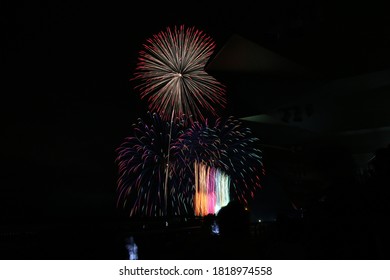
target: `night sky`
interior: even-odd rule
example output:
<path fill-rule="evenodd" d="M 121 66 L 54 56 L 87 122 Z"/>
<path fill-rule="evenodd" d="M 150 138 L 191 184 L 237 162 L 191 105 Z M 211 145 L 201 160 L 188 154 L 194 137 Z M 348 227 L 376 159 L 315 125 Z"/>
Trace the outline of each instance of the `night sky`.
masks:
<path fill-rule="evenodd" d="M 385 16 L 386 10 L 372 1 L 368 5 L 354 1 L 333 4 L 327 1 L 272 1 L 261 3 L 254 1 L 241 1 L 216 5 L 209 2 L 162 2 L 156 5 L 146 1 L 108 2 L 54 0 L 50 1 L 25 1 L 2 6 L 0 11 L 1 23 L 3 27 L 1 49 L 2 82 L 1 97 L 1 164 L 0 217 L 7 221 L 94 217 L 100 219 L 108 219 L 116 215 L 114 195 L 116 186 L 117 170 L 115 163 L 115 149 L 130 132 L 131 124 L 139 117 L 144 117 L 148 109 L 133 89 L 133 84 L 129 81 L 135 68 L 138 52 L 147 38 L 168 26 L 183 24 L 201 29 L 215 39 L 218 52 L 231 34 L 236 33 L 304 65 L 309 66 L 327 77 L 333 78 L 342 77 L 383 69 L 389 66 L 389 26 Z M 234 100 L 236 108 L 240 101 L 228 91 L 228 102 Z"/>

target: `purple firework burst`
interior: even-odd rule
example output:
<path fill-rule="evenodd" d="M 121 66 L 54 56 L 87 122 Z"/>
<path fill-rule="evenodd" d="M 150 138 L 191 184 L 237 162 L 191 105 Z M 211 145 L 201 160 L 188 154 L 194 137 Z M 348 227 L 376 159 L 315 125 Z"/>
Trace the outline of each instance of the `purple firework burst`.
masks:
<path fill-rule="evenodd" d="M 164 215 L 164 182 L 167 163 L 168 150 L 170 147 L 169 138 L 171 133 L 172 141 L 175 141 L 183 132 L 185 122 L 183 118 L 176 118 L 172 123 L 162 120 L 158 114 L 154 113 L 150 115 L 150 121 L 146 122 L 141 119 L 139 119 L 137 124 L 133 124 L 133 132 L 131 136 L 125 138 L 122 144 L 116 149 L 117 155 L 116 161 L 119 168 L 119 177 L 117 187 L 117 206 L 128 210 L 131 216 L 139 215 L 142 216 L 159 216 Z M 179 215 L 186 214 L 188 202 L 185 201 L 192 198 L 181 186 L 186 185 L 182 183 L 182 177 L 175 161 L 171 159 L 168 172 L 169 176 L 170 197 L 169 206 L 173 213 Z"/>
<path fill-rule="evenodd" d="M 231 187 L 231 196 L 236 198 L 243 203 L 247 205 L 249 197 L 253 198 L 256 190 L 261 187 L 260 183 L 261 177 L 264 171 L 262 161 L 262 154 L 261 150 L 257 148 L 258 138 L 253 135 L 250 129 L 242 125 L 242 122 L 232 117 L 226 119 L 218 118 L 213 124 L 196 122 L 181 135 L 172 147 L 176 159 L 181 161 L 180 166 L 185 167 L 182 172 L 191 177 L 182 181 L 193 184 L 194 162 L 200 162 L 212 167 L 218 168 L 230 176 L 232 184 Z"/>

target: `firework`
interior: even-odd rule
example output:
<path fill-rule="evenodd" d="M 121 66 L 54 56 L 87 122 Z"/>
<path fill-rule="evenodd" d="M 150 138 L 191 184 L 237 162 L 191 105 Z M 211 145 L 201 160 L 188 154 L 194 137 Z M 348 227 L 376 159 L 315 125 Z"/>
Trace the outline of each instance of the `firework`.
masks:
<path fill-rule="evenodd" d="M 169 166 L 169 170 L 166 170 L 170 136 L 174 139 L 181 135 L 184 124 L 183 119 L 176 118 L 172 123 L 163 121 L 157 113 L 150 114 L 150 122 L 145 122 L 139 118 L 138 123 L 133 125 L 133 134 L 125 139 L 117 150 L 117 156 L 116 160 L 119 168 L 119 176 L 117 190 L 117 206 L 122 208 L 129 209 L 130 215 L 159 216 L 164 214 L 165 205 L 164 204 L 164 184 L 165 172 L 168 171 L 168 177 L 170 189 L 170 207 L 175 214 L 184 214 L 188 211 L 186 208 L 192 201 L 191 195 L 183 187 L 181 173 L 176 172 L 178 168 L 173 160 Z"/>
<path fill-rule="evenodd" d="M 231 177 L 232 187 L 232 191 L 231 196 L 236 198 L 245 205 L 248 203 L 247 198 L 254 198 L 255 190 L 261 187 L 260 183 L 261 179 L 260 177 L 264 172 L 262 161 L 262 151 L 256 147 L 256 143 L 260 140 L 252 135 L 250 128 L 243 126 L 242 122 L 230 116 L 228 119 L 224 120 L 220 118 L 216 122 L 214 128 L 220 140 L 221 150 L 222 150 L 219 162 L 220 168 L 226 172 Z"/>
<path fill-rule="evenodd" d="M 214 212 L 212 213 L 217 213 L 220 209 L 228 204 L 230 200 L 230 176 L 229 176 L 224 172 L 219 169 L 216 169 L 215 178 L 215 195 Z"/>
<path fill-rule="evenodd" d="M 220 169 L 208 166 L 202 163 L 195 162 L 194 165 L 195 187 L 194 202 L 194 211 L 196 216 L 204 216 L 210 213 L 213 214 L 217 213 L 221 207 L 225 206 L 229 203 L 230 199 L 229 191 L 230 183 L 230 178 L 223 172 Z"/>
<path fill-rule="evenodd" d="M 216 211 L 232 198 L 237 199 L 245 205 L 247 205 L 249 197 L 253 198 L 256 189 L 260 188 L 260 176 L 263 171 L 261 151 L 256 147 L 256 143 L 259 139 L 253 136 L 250 129 L 243 126 L 240 121 L 232 117 L 225 120 L 218 118 L 214 124 L 195 122 L 180 136 L 172 147 L 175 158 L 181 162 L 180 166 L 185 167 L 182 172 L 189 176 L 193 176 L 195 179 L 187 178 L 184 182 L 195 183 L 195 212 L 204 214 L 208 208 L 206 201 L 209 197 L 203 197 L 203 193 L 215 193 L 214 211 Z"/>
<path fill-rule="evenodd" d="M 173 112 L 179 116 L 183 115 L 190 116 L 194 119 L 205 120 L 203 109 L 215 116 L 217 115 L 213 105 L 220 105 L 224 107 L 226 103 L 224 86 L 214 78 L 206 73 L 205 68 L 207 62 L 214 51 L 215 45 L 213 39 L 202 31 L 198 30 L 193 27 L 187 28 L 182 25 L 179 27 L 169 28 L 154 35 L 143 45 L 144 49 L 140 51 L 137 65 L 133 80 L 139 80 L 140 84 L 135 87 L 140 90 L 141 98 L 148 99 L 149 109 L 154 112 L 158 112 L 164 120 L 168 120 Z"/>
<path fill-rule="evenodd" d="M 167 186 L 169 186 L 169 201 L 170 213 L 177 215 L 185 215 L 192 214 L 203 216 L 212 213 L 216 213 L 232 199 L 237 198 L 240 202 L 247 204 L 249 196 L 253 198 L 255 191 L 260 185 L 260 175 L 262 171 L 261 152 L 256 146 L 257 137 L 252 136 L 250 129 L 242 126 L 241 122 L 232 117 L 226 120 L 218 119 L 211 125 L 207 122 L 203 123 L 197 122 L 191 123 L 184 118 L 176 118 L 170 122 L 162 120 L 158 114 L 150 114 L 150 122 L 144 122 L 141 118 L 133 127 L 133 135 L 126 138 L 117 150 L 117 162 L 119 167 L 118 192 L 118 206 L 129 209 L 131 215 L 158 216 L 165 215 L 166 207 L 164 194 Z M 172 156 L 168 165 L 168 150 Z M 168 184 L 164 184 L 164 179 L 168 179 Z"/>

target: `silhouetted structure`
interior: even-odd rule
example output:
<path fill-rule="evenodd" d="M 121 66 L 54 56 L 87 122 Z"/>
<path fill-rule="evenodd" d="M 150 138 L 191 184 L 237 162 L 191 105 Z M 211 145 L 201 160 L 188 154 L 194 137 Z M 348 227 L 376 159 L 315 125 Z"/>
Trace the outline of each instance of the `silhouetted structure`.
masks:
<path fill-rule="evenodd" d="M 374 239 L 375 258 L 382 259 L 388 259 L 390 256 L 390 239 L 389 241 L 390 231 L 388 225 L 388 221 L 390 213 L 390 166 L 390 144 L 385 148 L 380 148 L 376 150 L 374 158 L 370 162 L 373 168 L 373 172 L 365 185 L 365 192 L 367 193 L 367 197 L 365 205 L 366 210 L 369 216 L 370 226 L 372 228 Z"/>
<path fill-rule="evenodd" d="M 218 213 L 217 218 L 218 223 L 220 228 L 220 232 L 221 236 L 226 237 L 243 237 L 249 235 L 250 218 L 249 211 L 246 210 L 239 202 L 235 201 L 231 201 L 229 204 L 224 207 L 222 207 Z"/>
<path fill-rule="evenodd" d="M 365 215 L 365 210 L 362 204 L 363 195 L 361 185 L 359 184 L 355 175 L 356 167 L 352 156 L 348 150 L 338 146 L 319 147 L 308 152 L 306 165 L 310 166 L 310 174 L 303 175 L 303 183 L 305 183 L 305 177 L 310 178 L 310 183 L 317 184 L 318 191 L 308 207 L 305 219 L 305 234 L 304 241 L 308 259 L 353 259 L 368 258 L 370 253 L 370 245 L 372 241 L 367 225 L 363 222 Z"/>

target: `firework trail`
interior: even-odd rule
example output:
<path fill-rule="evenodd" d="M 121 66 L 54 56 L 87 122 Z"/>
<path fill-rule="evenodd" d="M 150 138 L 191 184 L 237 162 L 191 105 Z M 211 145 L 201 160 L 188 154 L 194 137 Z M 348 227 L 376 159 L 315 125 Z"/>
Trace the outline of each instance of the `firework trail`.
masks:
<path fill-rule="evenodd" d="M 183 128 L 186 120 L 182 119 L 176 118 L 172 124 L 172 132 L 170 128 L 171 123 L 162 120 L 157 113 L 149 114 L 150 118 L 150 122 L 145 122 L 141 119 L 138 119 L 138 123 L 133 125 L 133 134 L 125 139 L 121 145 L 116 149 L 117 155 L 116 161 L 119 168 L 119 177 L 117 187 L 117 206 L 130 210 L 130 216 L 138 215 L 145 216 L 160 216 L 164 214 L 164 182 L 167 160 L 169 137 L 170 131 L 173 140 L 183 133 Z M 169 176 L 170 196 L 170 206 L 174 214 L 180 215 L 188 213 L 187 207 L 192 201 L 191 195 L 181 188 L 182 184 L 182 180 L 181 173 L 175 172 L 179 169 L 173 160 L 168 169 Z"/>
<path fill-rule="evenodd" d="M 187 193 L 192 192 L 189 208 L 193 209 L 195 215 L 202 216 L 209 212 L 206 211 L 206 203 L 208 184 L 209 176 L 207 170 L 208 167 L 214 167 L 214 162 L 218 160 L 220 146 L 218 145 L 219 139 L 214 130 L 207 125 L 207 123 L 193 122 L 190 126 L 186 128 L 183 134 L 179 136 L 172 146 L 172 152 L 177 163 L 180 167 L 177 171 L 182 180 L 183 184 L 182 188 L 187 189 Z"/>
<path fill-rule="evenodd" d="M 140 80 L 140 84 L 135 88 L 140 90 L 142 100 L 147 98 L 150 110 L 153 112 L 158 112 L 164 120 L 169 120 L 170 116 L 173 111 L 179 116 L 183 115 L 190 116 L 194 119 L 206 120 L 201 109 L 203 109 L 215 116 L 217 115 L 213 105 L 218 105 L 225 107 L 226 103 L 225 94 L 225 87 L 214 78 L 205 72 L 205 67 L 207 62 L 215 49 L 215 44 L 211 37 L 193 27 L 187 28 L 182 25 L 179 27 L 169 28 L 154 35 L 143 45 L 144 50 L 140 51 L 137 65 L 133 80 Z"/>
<path fill-rule="evenodd" d="M 220 143 L 222 151 L 220 161 L 221 169 L 225 171 L 231 178 L 232 186 L 231 190 L 232 190 L 231 196 L 236 198 L 245 205 L 248 203 L 247 198 L 254 198 L 255 190 L 261 187 L 260 183 L 261 179 L 260 177 L 264 172 L 262 161 L 262 153 L 260 149 L 256 148 L 256 143 L 260 140 L 252 135 L 250 128 L 243 126 L 241 121 L 230 116 L 228 119 L 224 120 L 220 118 L 216 121 L 214 128 L 220 139 L 221 143 Z"/>
<path fill-rule="evenodd" d="M 196 122 L 191 125 L 177 140 L 172 148 L 176 159 L 181 162 L 183 177 L 188 176 L 196 177 L 193 179 L 187 178 L 183 181 L 195 185 L 195 198 L 194 205 L 196 213 L 205 213 L 202 209 L 206 209 L 205 198 L 200 194 L 205 193 L 213 193 L 218 197 L 224 197 L 224 202 L 228 202 L 231 199 L 236 199 L 247 206 L 249 197 L 253 198 L 256 189 L 260 187 L 260 176 L 263 172 L 262 159 L 262 153 L 256 146 L 257 138 L 253 136 L 249 128 L 243 126 L 241 122 L 233 117 L 224 120 L 219 118 L 213 124 Z M 226 184 L 230 184 L 230 196 L 226 199 Z M 217 205 L 215 211 L 225 205 Z M 198 201 L 202 201 L 200 206 Z M 215 174 L 209 175 L 214 172 Z"/>
<path fill-rule="evenodd" d="M 229 203 L 230 199 L 229 191 L 230 183 L 230 177 L 220 170 L 220 169 L 208 166 L 203 163 L 194 162 L 194 167 L 195 185 L 194 204 L 194 211 L 196 216 L 205 216 L 208 214 L 214 214 L 218 212 L 221 207 L 225 206 Z"/>
<path fill-rule="evenodd" d="M 169 206 L 173 215 L 184 215 L 193 214 L 203 216 L 209 213 L 215 213 L 232 199 L 237 199 L 246 205 L 249 197 L 253 198 L 255 190 L 260 186 L 260 176 L 262 172 L 261 152 L 255 145 L 258 139 L 252 136 L 250 129 L 242 126 L 241 122 L 231 117 L 226 120 L 218 119 L 211 125 L 207 122 L 203 123 L 198 122 L 190 123 L 186 118 L 177 118 L 173 121 L 171 147 L 172 159 L 168 169 L 169 189 Z M 161 119 L 157 113 L 150 114 L 150 122 L 144 122 L 141 118 L 133 127 L 133 135 L 126 138 L 117 150 L 117 161 L 119 168 L 118 191 L 118 205 L 129 210 L 130 215 L 157 216 L 164 215 L 164 181 L 167 164 L 168 143 L 171 123 Z"/>

